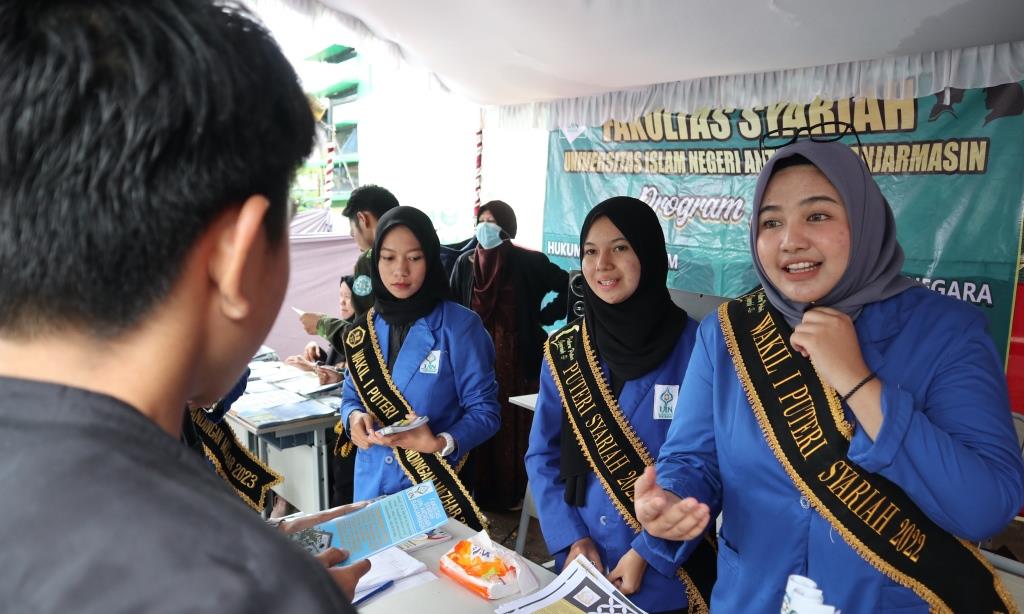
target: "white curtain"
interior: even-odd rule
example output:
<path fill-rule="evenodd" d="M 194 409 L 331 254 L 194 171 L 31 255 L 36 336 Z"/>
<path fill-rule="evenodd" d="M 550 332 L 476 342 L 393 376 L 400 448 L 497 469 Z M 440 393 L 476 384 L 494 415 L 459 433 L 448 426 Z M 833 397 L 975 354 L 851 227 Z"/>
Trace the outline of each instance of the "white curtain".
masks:
<path fill-rule="evenodd" d="M 809 102 L 817 98 L 835 100 L 856 97 L 883 99 L 916 98 L 933 94 L 950 87 L 966 89 L 977 88 L 1024 80 L 1024 42 L 1010 42 L 969 48 L 940 51 L 899 57 L 752 74 L 736 75 L 657 84 L 648 87 L 577 98 L 509 106 L 486 107 L 484 115 L 485 126 L 550 129 L 600 125 L 609 119 L 632 120 L 659 109 L 682 113 L 690 113 L 709 108 L 736 109 L 759 107 L 782 102 Z"/>

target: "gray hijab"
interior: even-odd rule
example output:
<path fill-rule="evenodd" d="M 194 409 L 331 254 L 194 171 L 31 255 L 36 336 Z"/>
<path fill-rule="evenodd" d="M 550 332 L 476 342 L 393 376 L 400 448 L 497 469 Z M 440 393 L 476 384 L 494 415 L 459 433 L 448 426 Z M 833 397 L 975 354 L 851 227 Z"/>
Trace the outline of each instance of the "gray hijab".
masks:
<path fill-rule="evenodd" d="M 791 301 L 772 285 L 757 257 L 758 212 L 773 169 L 778 162 L 795 155 L 802 155 L 821 171 L 842 197 L 850 224 L 851 251 L 847 268 L 833 289 L 814 305 L 832 307 L 856 319 L 865 305 L 886 299 L 918 285 L 914 280 L 900 275 L 905 256 L 897 240 L 894 216 L 889 205 L 862 159 L 850 147 L 837 141 L 825 143 L 804 140 L 780 148 L 761 171 L 756 187 L 750 226 L 750 243 L 755 269 L 769 302 L 782 313 L 792 327 L 800 322 L 808 304 Z"/>

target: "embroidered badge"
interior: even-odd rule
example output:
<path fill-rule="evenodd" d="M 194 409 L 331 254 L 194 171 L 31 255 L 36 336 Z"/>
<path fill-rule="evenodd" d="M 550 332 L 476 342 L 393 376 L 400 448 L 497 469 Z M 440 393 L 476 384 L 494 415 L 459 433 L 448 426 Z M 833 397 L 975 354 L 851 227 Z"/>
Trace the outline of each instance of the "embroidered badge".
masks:
<path fill-rule="evenodd" d="M 421 364 L 419 370 L 421 373 L 430 374 L 437 374 L 439 370 L 440 358 L 440 350 L 432 350 L 427 356 Z"/>
<path fill-rule="evenodd" d="M 370 277 L 366 274 L 357 276 L 353 282 L 352 292 L 356 295 L 362 297 L 370 295 L 372 291 L 372 283 Z"/>
<path fill-rule="evenodd" d="M 653 404 L 653 417 L 657 420 L 669 420 L 673 418 L 678 397 L 679 385 L 656 385 Z"/>
<path fill-rule="evenodd" d="M 360 325 L 349 332 L 346 338 L 346 343 L 349 347 L 354 348 L 358 347 L 364 340 L 366 333 L 365 329 Z"/>

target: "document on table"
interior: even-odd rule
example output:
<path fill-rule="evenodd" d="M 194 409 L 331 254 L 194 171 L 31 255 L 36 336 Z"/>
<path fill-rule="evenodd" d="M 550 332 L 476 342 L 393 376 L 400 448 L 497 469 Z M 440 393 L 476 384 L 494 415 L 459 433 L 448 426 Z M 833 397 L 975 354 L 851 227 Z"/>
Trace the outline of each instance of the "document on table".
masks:
<path fill-rule="evenodd" d="M 270 363 L 276 365 L 276 369 L 262 373 L 260 379 L 269 382 L 275 383 L 300 377 L 311 375 L 310 372 L 304 371 L 293 366 L 282 363 Z M 315 381 L 317 376 L 313 375 Z"/>
<path fill-rule="evenodd" d="M 434 574 L 428 571 L 425 564 L 409 555 L 397 547 L 393 547 L 382 551 L 370 557 L 371 567 L 370 571 L 359 579 L 353 600 L 356 601 L 388 582 L 394 582 L 394 586 L 387 591 L 392 594 L 426 581 L 437 578 Z"/>
<path fill-rule="evenodd" d="M 287 379 L 274 382 L 274 384 L 280 388 L 304 395 L 313 393 L 321 387 L 318 376 L 314 373 L 308 372 L 304 372 L 299 375 Z"/>
<path fill-rule="evenodd" d="M 578 612 L 590 614 L 613 612 L 620 614 L 647 614 L 631 602 L 617 589 L 584 556 L 580 555 L 563 569 L 561 574 L 543 589 L 499 607 L 495 610 L 496 614 L 560 614 L 566 612 Z"/>
<path fill-rule="evenodd" d="M 258 428 L 279 425 L 306 419 L 332 415 L 336 410 L 332 407 L 314 400 L 304 400 L 300 398 L 300 402 L 277 405 L 265 408 L 247 409 L 234 412 L 236 417 Z"/>
<path fill-rule="evenodd" d="M 347 550 L 350 554 L 344 565 L 359 561 L 444 524 L 448 519 L 432 481 L 427 481 L 376 501 L 359 510 L 297 533 L 293 537 L 314 554 L 331 546 Z"/>
<path fill-rule="evenodd" d="M 244 394 L 232 404 L 231 412 L 236 415 L 253 411 L 266 409 L 277 406 L 298 403 L 304 400 L 302 396 L 291 391 L 276 389 L 277 388 L 264 392 L 260 392 L 248 394 Z"/>

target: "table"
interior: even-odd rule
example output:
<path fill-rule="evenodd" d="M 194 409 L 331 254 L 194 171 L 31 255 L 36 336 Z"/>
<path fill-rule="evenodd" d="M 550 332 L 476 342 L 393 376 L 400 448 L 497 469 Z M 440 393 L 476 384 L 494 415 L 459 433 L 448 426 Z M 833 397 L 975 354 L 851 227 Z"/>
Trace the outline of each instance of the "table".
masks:
<path fill-rule="evenodd" d="M 327 449 L 327 430 L 332 429 L 339 419 L 335 414 L 264 427 L 255 427 L 228 413 L 225 418 L 243 444 L 263 462 L 285 477 L 284 482 L 272 489 L 300 510 L 307 513 L 329 508 L 330 495 L 328 484 L 328 461 L 331 451 Z M 313 443 L 287 446 L 283 444 L 299 438 L 307 439 L 311 433 Z"/>
<path fill-rule="evenodd" d="M 529 487 L 529 483 L 527 483 L 520 519 L 515 549 L 518 553 L 522 553 L 524 549 L 529 525 L 529 519 L 532 517 L 537 518 L 535 503 Z M 538 395 L 538 393 L 509 397 L 509 403 L 534 412 Z"/>
<path fill-rule="evenodd" d="M 362 614 L 389 614 L 397 612 L 414 612 L 418 614 L 475 614 L 491 614 L 498 605 L 518 599 L 518 595 L 499 600 L 485 600 L 459 585 L 439 571 L 439 559 L 459 540 L 472 536 L 476 532 L 460 522 L 451 519 L 442 528 L 453 535 L 452 540 L 415 551 L 409 554 L 424 563 L 430 571 L 438 575 L 437 579 L 394 594 L 384 593 L 367 601 L 359 610 Z M 555 574 L 530 561 L 526 562 L 538 582 L 538 589 L 547 585 L 555 578 Z"/>

